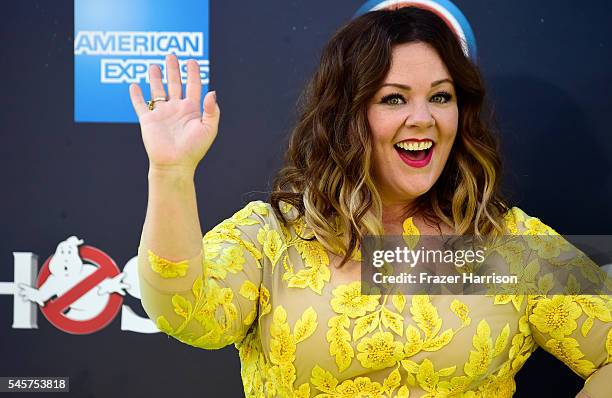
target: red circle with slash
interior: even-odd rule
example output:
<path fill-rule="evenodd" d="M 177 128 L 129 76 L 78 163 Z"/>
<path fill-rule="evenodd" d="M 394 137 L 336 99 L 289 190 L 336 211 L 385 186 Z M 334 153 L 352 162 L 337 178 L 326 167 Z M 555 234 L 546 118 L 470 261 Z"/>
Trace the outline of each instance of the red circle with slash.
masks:
<path fill-rule="evenodd" d="M 118 275 L 120 271 L 113 259 L 102 251 L 92 246 L 82 245 L 79 249 L 79 257 L 86 262 L 95 264 L 98 268 L 95 272 L 88 276 L 62 295 L 46 302 L 40 309 L 49 322 L 62 331 L 73 334 L 91 334 L 104 328 L 115 318 L 121 307 L 123 300 L 122 296 L 117 293 L 110 294 L 109 300 L 104 310 L 92 319 L 81 321 L 73 320 L 62 314 L 69 306 L 89 291 L 96 288 L 104 279 Z M 40 288 L 50 275 L 49 264 L 53 256 L 52 254 L 44 263 L 37 280 L 37 288 Z"/>

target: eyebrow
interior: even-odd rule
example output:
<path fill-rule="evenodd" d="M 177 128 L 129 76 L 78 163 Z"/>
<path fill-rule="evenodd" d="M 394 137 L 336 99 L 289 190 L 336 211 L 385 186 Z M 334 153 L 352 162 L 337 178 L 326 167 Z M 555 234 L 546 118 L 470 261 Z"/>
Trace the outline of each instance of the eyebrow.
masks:
<path fill-rule="evenodd" d="M 405 90 L 411 90 L 411 87 L 403 84 L 397 83 L 386 83 L 381 85 L 381 87 L 388 86 L 393 86 L 401 88 Z M 431 87 L 434 87 L 443 83 L 447 82 L 451 84 L 453 84 L 452 80 L 448 78 L 444 78 L 444 79 L 437 80 L 431 83 Z"/>

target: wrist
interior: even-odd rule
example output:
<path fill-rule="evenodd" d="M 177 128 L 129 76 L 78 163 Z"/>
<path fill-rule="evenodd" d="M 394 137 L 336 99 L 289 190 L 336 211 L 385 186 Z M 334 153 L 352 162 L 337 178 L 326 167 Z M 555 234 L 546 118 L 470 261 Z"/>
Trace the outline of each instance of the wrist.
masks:
<path fill-rule="evenodd" d="M 149 164 L 148 177 L 149 181 L 162 181 L 185 182 L 193 181 L 195 174 L 195 168 L 184 166 L 169 166 Z"/>

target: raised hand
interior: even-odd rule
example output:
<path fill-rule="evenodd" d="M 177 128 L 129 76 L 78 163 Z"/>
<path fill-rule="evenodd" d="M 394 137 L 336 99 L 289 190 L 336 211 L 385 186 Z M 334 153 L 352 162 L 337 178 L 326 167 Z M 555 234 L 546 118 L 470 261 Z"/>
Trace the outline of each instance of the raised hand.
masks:
<path fill-rule="evenodd" d="M 214 91 L 206 94 L 203 105 L 204 111 L 202 115 L 200 103 L 201 97 L 201 83 L 199 66 L 195 60 L 188 60 L 187 65 L 187 73 L 186 96 L 182 98 L 182 85 L 178 61 L 175 55 L 167 55 L 166 60 L 167 86 L 168 90 L 167 97 L 162 81 L 161 69 L 156 65 L 150 66 L 149 71 L 151 98 L 167 98 L 167 101 L 156 101 L 153 110 L 149 110 L 138 84 L 130 85 L 130 97 L 140 123 L 143 141 L 152 169 L 193 173 L 197 166 L 212 144 L 217 134 L 220 112 Z"/>

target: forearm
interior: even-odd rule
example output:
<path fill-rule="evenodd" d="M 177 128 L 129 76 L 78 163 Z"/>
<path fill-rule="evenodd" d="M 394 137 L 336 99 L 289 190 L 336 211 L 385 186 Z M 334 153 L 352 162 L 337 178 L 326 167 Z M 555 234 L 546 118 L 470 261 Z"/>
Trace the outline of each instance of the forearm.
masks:
<path fill-rule="evenodd" d="M 149 187 L 147 211 L 143 228 L 138 256 L 140 278 L 144 277 L 152 288 L 168 293 L 185 291 L 191 289 L 193 283 L 198 276 L 202 275 L 202 236 L 198 213 L 193 173 L 164 170 L 159 170 L 151 168 L 148 175 Z M 173 262 L 182 262 L 187 260 L 186 266 L 179 267 L 172 264 L 158 262 L 161 259 Z"/>
<path fill-rule="evenodd" d="M 180 323 L 180 319 L 174 312 L 172 297 L 176 295 L 184 295 L 187 300 L 194 283 L 202 273 L 202 236 L 199 222 L 193 173 L 151 169 L 149 171 L 149 200 L 138 253 L 138 273 L 143 306 L 149 317 L 158 323 L 158 327 L 163 328 L 159 323 L 160 317 L 174 324 Z"/>
<path fill-rule="evenodd" d="M 612 396 L 612 362 L 602 367 L 590 376 L 584 387 L 576 397 L 577 398 L 602 398 Z"/>
<path fill-rule="evenodd" d="M 194 257 L 202 250 L 202 236 L 198 213 L 193 173 L 185 171 L 161 170 L 150 168 L 148 176 L 149 187 L 148 194 L 148 204 L 140 243 L 160 256 L 172 261 L 178 261 Z"/>

